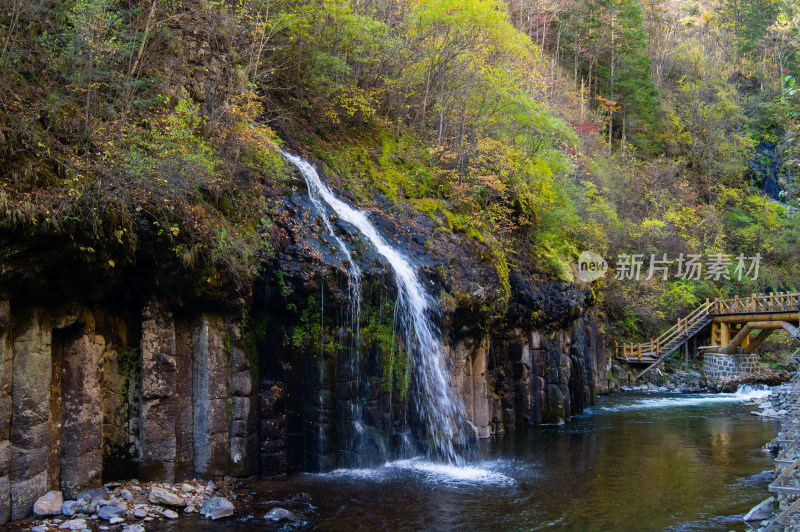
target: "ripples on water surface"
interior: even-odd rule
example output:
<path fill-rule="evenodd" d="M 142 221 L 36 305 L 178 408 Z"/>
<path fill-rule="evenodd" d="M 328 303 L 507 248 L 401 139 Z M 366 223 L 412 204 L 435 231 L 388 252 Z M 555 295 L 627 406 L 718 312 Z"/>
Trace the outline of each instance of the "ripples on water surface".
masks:
<path fill-rule="evenodd" d="M 176 523 L 161 525 L 161 529 L 188 530 L 239 530 L 264 529 L 261 517 L 279 501 L 284 501 L 299 493 L 310 494 L 310 501 L 300 498 L 281 506 L 301 513 L 307 521 L 302 528 L 322 530 L 427 530 L 478 529 L 583 531 L 667 530 L 671 531 L 746 530 L 740 516 L 766 497 L 773 461 L 760 448 L 773 437 L 779 425 L 750 415 L 753 406 L 743 403 L 744 399 L 765 395 L 763 391 L 749 389 L 732 394 L 703 395 L 663 394 L 627 394 L 600 398 L 597 405 L 567 425 L 535 428 L 481 443 L 477 456 L 467 467 L 459 468 L 417 458 L 392 462 L 372 469 L 334 471 L 327 474 L 299 474 L 284 482 L 261 482 L 236 507 L 249 504 L 249 516 L 227 523 L 211 523 L 195 518 L 182 518 Z"/>

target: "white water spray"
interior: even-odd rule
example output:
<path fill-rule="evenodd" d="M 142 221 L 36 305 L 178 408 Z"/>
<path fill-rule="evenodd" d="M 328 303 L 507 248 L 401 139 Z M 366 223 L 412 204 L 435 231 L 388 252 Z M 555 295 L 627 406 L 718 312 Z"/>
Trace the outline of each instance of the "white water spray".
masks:
<path fill-rule="evenodd" d="M 771 394 L 771 390 L 763 385 L 752 386 L 748 385 L 741 385 L 736 392 L 711 394 L 712 393 L 692 394 L 683 394 L 679 393 L 665 394 L 654 397 L 643 397 L 624 404 L 614 406 L 598 407 L 598 410 L 609 411 L 618 411 L 648 409 L 659 409 L 681 407 L 701 406 L 720 403 L 727 403 L 746 402 L 754 399 L 766 397 Z"/>
<path fill-rule="evenodd" d="M 450 395 L 449 376 L 445 367 L 445 358 L 438 340 L 438 332 L 428 316 L 432 300 L 419 281 L 416 270 L 405 256 L 385 241 L 369 220 L 365 213 L 340 200 L 321 179 L 315 168 L 306 160 L 282 151 L 283 156 L 300 170 L 307 184 L 311 198 L 319 212 L 323 213 L 321 199 L 331 207 L 341 219 L 355 226 L 393 268 L 398 288 L 398 310 L 402 332 L 415 357 L 415 373 L 417 388 L 413 396 L 419 414 L 434 454 L 451 462 L 460 462 L 460 458 L 455 451 L 453 443 L 463 419 L 463 408 L 459 401 Z M 343 242 L 335 236 L 353 269 L 354 263 Z M 327 217 L 323 215 L 326 226 L 333 236 L 333 228 Z"/>

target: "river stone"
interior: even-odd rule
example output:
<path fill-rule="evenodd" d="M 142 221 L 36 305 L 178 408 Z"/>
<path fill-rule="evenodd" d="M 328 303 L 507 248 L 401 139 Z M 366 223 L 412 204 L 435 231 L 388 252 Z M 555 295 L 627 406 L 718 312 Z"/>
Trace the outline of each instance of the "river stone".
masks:
<path fill-rule="evenodd" d="M 78 512 L 91 514 L 96 512 L 98 506 L 101 501 L 109 500 L 109 495 L 104 489 L 90 489 L 78 493 L 76 497 L 78 504 L 76 508 Z"/>
<path fill-rule="evenodd" d="M 750 510 L 743 518 L 744 521 L 758 521 L 768 519 L 773 515 L 775 508 L 775 499 L 772 497 L 766 499 Z"/>
<path fill-rule="evenodd" d="M 234 505 L 229 501 L 222 497 L 215 497 L 204 502 L 201 509 L 201 514 L 205 517 L 214 520 L 224 517 L 231 516 L 233 515 Z"/>
<path fill-rule="evenodd" d="M 116 517 L 119 517 L 125 513 L 125 509 L 119 506 L 115 505 L 107 505 L 100 507 L 97 514 L 99 518 L 106 520 L 110 520 Z"/>
<path fill-rule="evenodd" d="M 284 520 L 296 522 L 300 519 L 293 513 L 285 509 L 281 508 L 272 508 L 266 515 L 265 513 L 264 519 L 273 521 L 274 522 L 278 522 Z"/>
<path fill-rule="evenodd" d="M 48 529 L 47 526 L 43 525 L 39 525 L 32 528 L 31 528 L 30 532 L 47 532 Z"/>
<path fill-rule="evenodd" d="M 179 496 L 166 489 L 156 487 L 152 487 L 149 494 L 148 499 L 152 504 L 158 504 L 170 506 L 184 506 L 185 504 L 184 500 Z"/>
<path fill-rule="evenodd" d="M 146 517 L 148 513 L 147 509 L 143 508 L 138 508 L 136 509 L 135 509 L 133 514 L 135 518 L 140 519 Z"/>
<path fill-rule="evenodd" d="M 42 517 L 60 514 L 63 501 L 62 493 L 59 491 L 49 491 L 35 502 L 33 508 L 33 512 L 36 517 Z"/>
<path fill-rule="evenodd" d="M 66 521 L 62 523 L 59 527 L 60 530 L 82 530 L 87 528 L 86 520 L 81 518 L 82 519 L 75 519 Z"/>
<path fill-rule="evenodd" d="M 164 511 L 162 515 L 168 519 L 177 519 L 179 516 L 177 512 L 168 509 Z"/>
<path fill-rule="evenodd" d="M 136 524 L 132 525 L 125 526 L 122 530 L 122 532 L 145 532 L 145 528 L 140 525 Z"/>

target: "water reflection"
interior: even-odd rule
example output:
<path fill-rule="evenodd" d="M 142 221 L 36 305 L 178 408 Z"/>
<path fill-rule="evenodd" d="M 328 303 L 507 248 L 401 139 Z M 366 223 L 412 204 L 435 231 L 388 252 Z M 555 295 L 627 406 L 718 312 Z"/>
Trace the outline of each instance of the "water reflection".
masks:
<path fill-rule="evenodd" d="M 705 396 L 624 396 L 602 399 L 590 413 L 577 417 L 570 426 L 540 428 L 483 443 L 470 469 L 458 470 L 419 459 L 399 461 L 371 470 L 345 470 L 326 475 L 299 475 L 285 482 L 258 483 L 248 500 L 250 518 L 221 525 L 183 518 L 178 523 L 161 525 L 161 529 L 210 530 L 243 530 L 262 525 L 261 516 L 280 501 L 300 492 L 310 493 L 311 503 L 282 503 L 308 521 L 302 528 L 325 530 L 373 529 L 378 530 L 557 530 L 562 531 L 627 530 L 745 530 L 741 515 L 766 497 L 772 460 L 759 449 L 777 433 L 777 424 L 748 415 L 752 407 L 720 396 L 714 401 Z M 660 400 L 664 408 L 631 408 L 631 404 Z"/>

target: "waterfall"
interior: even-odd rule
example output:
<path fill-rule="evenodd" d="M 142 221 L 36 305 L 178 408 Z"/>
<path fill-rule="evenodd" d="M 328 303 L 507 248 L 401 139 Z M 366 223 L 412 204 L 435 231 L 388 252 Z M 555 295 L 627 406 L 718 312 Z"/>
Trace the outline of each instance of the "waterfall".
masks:
<path fill-rule="evenodd" d="M 298 168 L 306 181 L 311 198 L 320 213 L 324 213 L 322 201 L 331 207 L 340 219 L 354 225 L 362 235 L 390 265 L 395 275 L 398 292 L 398 321 L 406 346 L 410 346 L 414 357 L 414 388 L 412 392 L 412 400 L 422 423 L 433 455 L 451 462 L 459 462 L 460 458 L 455 451 L 453 441 L 459 434 L 464 417 L 461 402 L 451 395 L 445 357 L 438 339 L 438 331 L 429 316 L 433 301 L 420 282 L 415 268 L 405 256 L 387 242 L 369 220 L 366 213 L 340 200 L 321 179 L 314 166 L 302 158 L 283 152 L 285 158 Z M 339 243 L 351 264 L 351 271 L 354 266 L 351 256 L 343 242 L 337 237 Z M 326 226 L 332 235 L 334 231 L 329 220 L 323 215 Z"/>
<path fill-rule="evenodd" d="M 318 215 L 322 220 L 329 234 L 335 241 L 338 247 L 345 257 L 348 265 L 348 288 L 350 305 L 349 314 L 351 326 L 351 341 L 352 353 L 345 369 L 345 378 L 348 394 L 351 398 L 350 405 L 350 420 L 355 434 L 351 437 L 353 449 L 357 451 L 363 442 L 363 437 L 361 427 L 363 423 L 363 408 L 358 398 L 359 394 L 358 385 L 360 378 L 361 341 L 360 336 L 361 306 L 362 299 L 360 287 L 362 272 L 345 243 L 336 233 L 315 184 L 311 180 L 306 179 L 309 196 Z M 320 341 L 319 378 L 320 385 L 318 401 L 319 414 L 318 427 L 318 442 L 321 455 L 325 449 L 323 430 L 322 411 L 324 402 L 323 397 L 323 387 L 324 363 L 322 349 L 322 341 Z M 302 160 L 282 151 L 281 154 L 296 165 Z M 321 291 L 321 321 L 324 311 L 324 287 Z M 324 286 L 324 275 L 321 274 L 321 286 Z"/>

